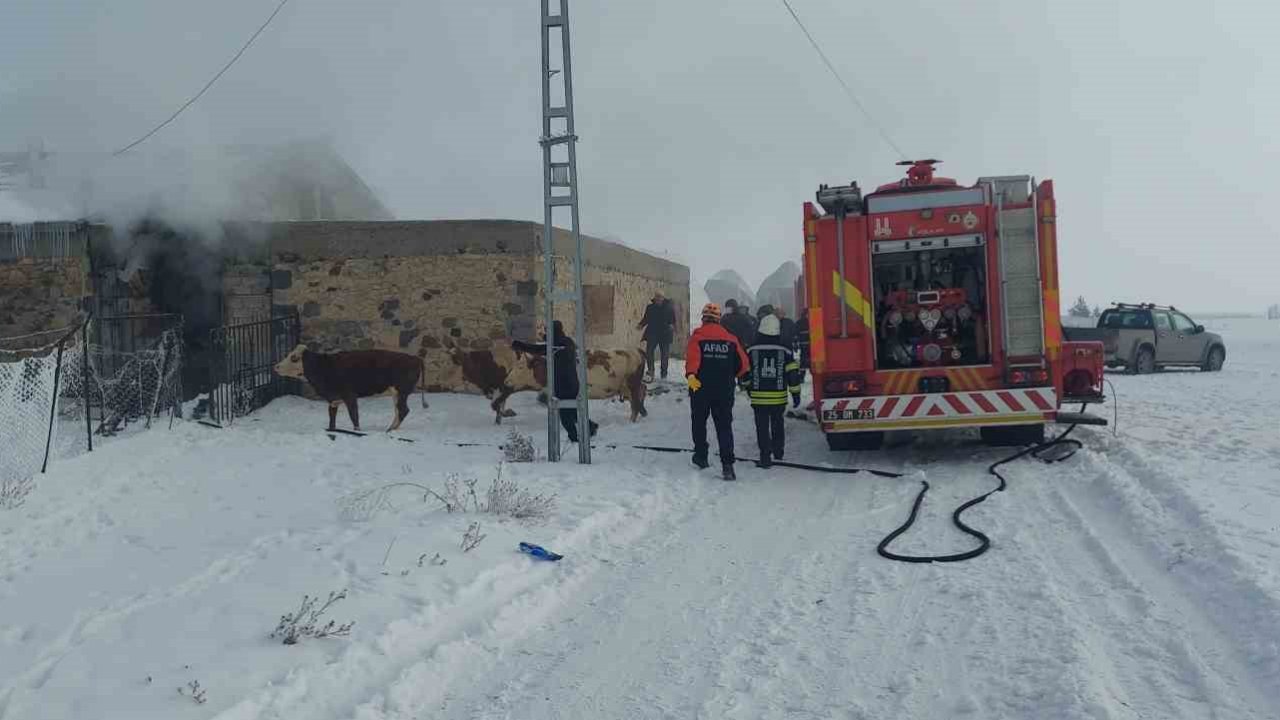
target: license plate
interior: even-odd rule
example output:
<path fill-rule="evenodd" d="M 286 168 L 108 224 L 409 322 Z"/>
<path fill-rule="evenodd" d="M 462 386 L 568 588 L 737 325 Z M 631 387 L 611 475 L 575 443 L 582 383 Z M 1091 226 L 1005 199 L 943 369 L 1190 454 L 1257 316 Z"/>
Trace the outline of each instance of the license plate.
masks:
<path fill-rule="evenodd" d="M 824 410 L 823 419 L 830 422 L 852 420 L 863 420 L 874 419 L 875 415 L 874 407 L 867 409 Z"/>

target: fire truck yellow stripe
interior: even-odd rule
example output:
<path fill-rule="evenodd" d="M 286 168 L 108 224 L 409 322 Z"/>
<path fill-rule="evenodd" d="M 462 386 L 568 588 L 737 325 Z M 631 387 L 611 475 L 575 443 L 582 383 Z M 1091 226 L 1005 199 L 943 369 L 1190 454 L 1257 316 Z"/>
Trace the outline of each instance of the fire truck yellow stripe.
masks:
<path fill-rule="evenodd" d="M 870 302 L 856 286 L 844 279 L 843 283 L 846 304 L 861 318 L 865 326 L 870 330 L 874 330 L 874 319 Z M 838 271 L 832 270 L 833 294 L 839 299 L 841 293 L 841 278 Z"/>
<path fill-rule="evenodd" d="M 986 384 L 980 372 L 976 369 L 971 368 L 964 371 L 970 376 L 970 388 L 976 390 L 986 389 Z"/>

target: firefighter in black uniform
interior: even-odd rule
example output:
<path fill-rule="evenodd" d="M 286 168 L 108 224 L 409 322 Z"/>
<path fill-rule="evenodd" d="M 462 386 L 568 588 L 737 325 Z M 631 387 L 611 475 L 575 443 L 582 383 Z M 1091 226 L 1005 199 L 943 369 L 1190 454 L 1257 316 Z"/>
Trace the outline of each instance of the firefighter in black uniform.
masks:
<path fill-rule="evenodd" d="M 738 339 L 720 324 L 721 309 L 714 303 L 708 303 L 702 310 L 702 325 L 691 335 L 686 352 L 686 378 L 690 393 L 694 450 L 693 463 L 703 470 L 709 466 L 706 422 L 709 415 L 713 421 L 717 434 L 724 480 L 735 480 L 734 463 L 735 459 L 732 429 L 732 410 L 735 397 L 735 382 L 749 372 L 749 361 Z"/>
<path fill-rule="evenodd" d="M 758 464 L 762 469 L 771 467 L 773 459 L 783 460 L 785 449 L 784 416 L 789 392 L 795 407 L 800 403 L 800 371 L 792 350 L 781 344 L 781 327 L 779 319 L 773 314 L 761 318 L 756 342 L 748 350 L 750 369 L 748 387 L 755 421 L 760 458 Z"/>

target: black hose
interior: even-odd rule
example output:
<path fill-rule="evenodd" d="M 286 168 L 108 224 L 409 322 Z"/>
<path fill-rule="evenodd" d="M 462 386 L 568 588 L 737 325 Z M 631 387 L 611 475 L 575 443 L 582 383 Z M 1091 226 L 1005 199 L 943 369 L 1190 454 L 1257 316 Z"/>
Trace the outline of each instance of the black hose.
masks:
<path fill-rule="evenodd" d="M 1118 414 L 1119 400 L 1118 393 L 1113 383 L 1108 379 L 1104 378 L 1104 382 L 1110 387 L 1112 393 L 1113 419 L 1112 428 L 1113 426 L 1113 436 L 1118 436 Z"/>
<path fill-rule="evenodd" d="M 783 467 L 835 474 L 855 474 L 864 472 L 882 477 L 894 478 L 901 477 L 902 474 L 879 470 L 860 468 L 839 468 L 804 464 L 774 460 L 771 465 Z M 634 445 L 630 446 L 622 445 L 605 445 L 609 449 L 627 448 L 659 452 L 678 453 L 692 453 L 693 449 L 677 447 Z M 747 457 L 737 457 L 735 461 L 750 462 L 759 462 L 755 459 Z"/>
<path fill-rule="evenodd" d="M 970 508 L 983 502 L 994 493 L 1004 491 L 1008 485 L 1005 477 L 996 469 L 1000 466 L 1029 455 L 1049 464 L 1065 461 L 1084 446 L 1079 440 L 1066 437 L 1078 426 L 1073 424 L 1062 433 L 1051 440 L 1027 447 L 1014 454 L 992 463 L 986 471 L 1000 480 L 997 487 L 960 505 L 952 514 L 952 522 L 961 531 L 978 539 L 980 545 L 968 551 L 946 555 L 922 556 L 901 555 L 888 550 L 888 546 L 914 524 L 925 495 L 931 486 L 922 480 L 922 487 L 915 500 L 907 520 L 883 539 L 877 546 L 877 553 L 887 559 L 902 562 L 914 563 L 957 562 L 975 558 L 983 554 L 990 548 L 991 542 L 987 535 L 963 522 L 961 515 Z M 1042 453 L 1052 448 L 1066 446 L 1073 448 L 1070 452 L 1052 457 L 1042 457 Z M 1081 412 L 1087 407 L 1082 405 Z"/>

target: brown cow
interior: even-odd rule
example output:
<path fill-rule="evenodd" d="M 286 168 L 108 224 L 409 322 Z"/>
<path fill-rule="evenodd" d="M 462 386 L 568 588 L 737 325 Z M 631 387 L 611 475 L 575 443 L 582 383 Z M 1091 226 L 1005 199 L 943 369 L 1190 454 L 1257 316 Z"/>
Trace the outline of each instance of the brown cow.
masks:
<path fill-rule="evenodd" d="M 513 417 L 516 413 L 506 407 L 507 398 L 518 392 L 544 389 L 546 383 L 545 357 L 517 352 L 506 343 L 499 342 L 493 349 L 467 351 L 455 349 L 449 354 L 453 364 L 460 372 L 463 386 L 434 385 L 429 389 L 444 391 L 463 391 L 475 389 L 491 400 L 491 407 L 495 413 L 495 424 L 500 424 L 503 417 Z M 587 353 L 589 395 L 591 399 L 617 398 L 631 402 L 631 421 L 648 414 L 644 405 L 646 390 L 643 380 L 644 358 L 642 350 L 595 350 Z"/>
<path fill-rule="evenodd" d="M 360 430 L 357 398 L 388 394 L 392 397 L 396 416 L 386 432 L 397 430 L 409 413 L 407 398 L 419 385 L 420 379 L 425 381 L 425 368 L 420 357 L 396 352 L 381 350 L 348 351 L 329 354 L 312 352 L 301 343 L 273 368 L 278 375 L 306 380 L 329 405 L 329 430 L 335 430 L 338 404 L 345 404 L 354 429 Z M 423 393 L 422 406 L 427 409 L 428 405 Z"/>
<path fill-rule="evenodd" d="M 617 398 L 618 402 L 629 401 L 631 409 L 631 422 L 636 422 L 638 417 L 647 415 L 645 404 L 647 389 L 643 379 L 646 367 L 644 350 L 593 350 L 587 352 L 589 399 Z M 539 387 L 545 386 L 546 370 L 544 357 L 538 356 L 533 358 L 530 364 Z"/>

